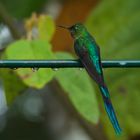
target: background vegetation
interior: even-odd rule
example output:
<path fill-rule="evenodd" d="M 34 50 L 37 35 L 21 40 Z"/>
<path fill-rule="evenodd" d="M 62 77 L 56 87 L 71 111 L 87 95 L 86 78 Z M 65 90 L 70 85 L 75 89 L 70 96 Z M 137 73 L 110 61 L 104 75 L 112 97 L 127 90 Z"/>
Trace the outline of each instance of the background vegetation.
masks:
<path fill-rule="evenodd" d="M 123 131 L 122 135 L 117 138 L 104 110 L 103 103 L 98 89 L 94 82 L 90 79 L 85 70 L 73 69 L 42 69 L 32 68 L 30 69 L 0 69 L 0 117 L 0 138 L 3 139 L 44 139 L 65 140 L 69 139 L 76 140 L 80 139 L 85 140 L 95 139 L 106 140 L 118 139 L 123 140 L 140 139 L 140 112 L 139 108 L 140 104 L 140 80 L 139 69 L 104 69 L 105 78 L 111 94 L 111 98 Z M 71 25 L 78 22 L 84 23 L 88 30 L 95 38 L 101 49 L 102 60 L 109 59 L 113 60 L 126 59 L 140 59 L 140 11 L 140 0 L 133 1 L 129 0 L 106 0 L 96 1 L 90 0 L 74 1 L 70 0 L 62 1 L 52 0 L 54 1 L 44 0 L 37 1 L 29 0 L 20 1 L 0 0 L 0 41 L 1 59 L 70 59 L 74 59 L 75 55 L 73 49 L 72 39 L 67 31 L 56 28 L 56 24 L 67 25 Z M 11 130 L 12 126 L 16 129 Z"/>

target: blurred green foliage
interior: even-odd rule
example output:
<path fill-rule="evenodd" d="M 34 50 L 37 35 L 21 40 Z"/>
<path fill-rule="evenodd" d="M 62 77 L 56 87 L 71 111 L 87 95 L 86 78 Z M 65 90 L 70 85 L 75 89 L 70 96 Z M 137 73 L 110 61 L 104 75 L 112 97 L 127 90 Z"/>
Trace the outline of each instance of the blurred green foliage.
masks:
<path fill-rule="evenodd" d="M 40 1 L 36 0 L 1 0 L 0 2 L 4 5 L 7 10 L 11 15 L 12 16 L 17 17 L 15 18 L 20 18 L 20 19 L 24 17 L 28 17 L 30 16 L 32 12 L 36 12 L 40 10 L 43 5 L 44 7 L 44 3 L 48 1 L 46 0 L 38 0 Z"/>
<path fill-rule="evenodd" d="M 18 81 L 19 80 L 16 75 L 10 75 L 10 73 L 4 74 L 6 72 L 3 72 L 4 76 L 3 78 L 6 82 L 8 86 L 4 86 L 7 90 L 6 92 L 7 100 L 8 102 L 12 102 L 14 98 L 18 95 L 19 89 L 20 88 L 22 89 L 25 88 L 25 85 L 29 87 L 39 88 L 43 88 L 52 78 L 56 78 L 66 93 L 68 93 L 69 97 L 73 104 L 81 115 L 90 122 L 97 123 L 99 119 L 99 110 L 94 90 L 89 77 L 88 76 L 85 71 L 82 71 L 74 69 L 67 69 L 62 70 L 62 69 L 57 72 L 55 72 L 51 69 L 40 69 L 36 71 L 36 68 L 32 68 L 35 70 L 29 69 L 18 69 L 13 71 L 18 75 L 22 82 L 14 85 L 20 87 L 15 90 L 14 89 L 14 93 L 8 90 L 9 89 L 11 89 L 11 86 L 7 80 L 8 79 L 12 78 Z M 55 27 L 54 22 L 50 16 L 40 15 L 37 20 L 35 15 L 34 15 L 26 22 L 27 34 L 27 39 L 16 41 L 8 46 L 4 54 L 4 58 L 7 59 L 18 59 L 18 60 L 22 59 L 35 60 L 40 59 L 45 60 L 57 58 L 60 59 L 66 58 L 70 59 L 74 58 L 69 54 L 65 53 L 53 53 L 51 49 L 53 48 L 49 42 L 50 42 L 55 30 Z M 32 36 L 36 38 L 33 40 L 28 40 L 33 37 Z M 34 28 L 35 29 L 37 33 L 35 36 L 34 32 Z M 8 71 L 12 73 L 14 72 L 12 71 Z M 76 80 L 74 79 L 77 78 Z"/>
<path fill-rule="evenodd" d="M 52 38 L 54 34 L 55 30 L 55 24 L 51 17 L 49 16 L 47 16 L 43 15 L 39 17 L 38 23 L 38 27 L 39 37 L 40 39 L 45 40 L 51 41 Z"/>
<path fill-rule="evenodd" d="M 92 34 L 95 38 L 99 45 L 100 45 L 101 49 L 102 59 L 140 59 L 140 27 L 139 29 L 140 21 L 140 0 L 131 1 L 133 0 L 103 0 L 97 7 L 90 15 L 87 20 L 86 25 L 88 29 Z M 104 71 L 108 87 L 109 87 L 113 103 L 123 130 L 123 135 L 119 139 L 126 140 L 130 137 L 136 135 L 140 133 L 140 113 L 139 109 L 140 103 L 140 95 L 139 97 L 140 89 L 140 77 L 139 70 L 133 69 L 109 69 Z M 108 119 L 106 115 L 102 115 L 102 119 L 104 124 L 105 129 L 110 139 L 118 139 L 114 134 L 113 130 L 111 126 L 107 120 Z"/>
<path fill-rule="evenodd" d="M 34 21 L 31 20 L 31 22 L 29 21 L 30 28 L 28 28 L 27 34 L 30 34 L 31 37 L 33 33 L 33 29 L 39 30 L 38 29 L 38 28 L 42 28 L 40 29 L 38 34 L 40 35 L 39 39 L 34 40 L 24 39 L 16 41 L 8 46 L 6 50 L 3 54 L 3 59 L 51 59 L 55 57 L 51 49 L 52 49 L 52 45 L 50 44 L 50 40 L 52 37 L 55 30 L 55 27 L 54 22 L 51 17 L 43 15 L 42 17 L 39 17 L 38 24 L 34 26 Z M 8 104 L 12 103 L 16 96 L 24 90 L 27 86 L 36 88 L 40 88 L 44 87 L 46 83 L 50 81 L 53 78 L 54 74 L 53 70 L 49 69 L 40 69 L 36 71 L 38 69 L 35 68 L 33 69 L 22 69 L 14 70 L 7 70 L 3 69 L 0 71 L 1 73 L 1 77 L 4 81 L 5 90 L 6 94 L 7 102 Z M 48 29 L 48 26 L 52 28 L 47 33 L 46 28 L 47 27 Z M 46 36 L 44 36 L 44 33 L 46 33 Z M 33 72 L 33 71 L 35 71 L 37 72 Z M 43 16 L 43 21 L 42 19 Z M 46 24 L 43 23 L 45 22 Z"/>
<path fill-rule="evenodd" d="M 39 59 L 37 60 L 53 59 L 54 57 L 54 56 L 51 50 L 51 46 L 47 41 L 39 40 L 27 41 L 29 40 L 20 40 L 10 45 L 7 49 L 5 53 L 6 53 L 7 60 L 8 59 L 26 59 L 30 60 Z M 32 70 L 30 69 L 19 69 L 14 71 L 19 75 L 19 76 L 24 83 L 29 86 L 36 88 L 40 88 L 44 87 L 44 86 L 47 82 L 51 80 L 54 74 L 52 70 L 50 69 L 38 69 L 40 70 L 36 71 L 36 68 L 32 68 Z M 36 72 L 32 72 L 35 70 Z"/>
<path fill-rule="evenodd" d="M 102 59 L 140 59 L 140 27 L 139 29 L 140 21 L 140 0 L 131 1 L 133 0 L 102 0 L 98 5 L 96 9 L 93 10 L 87 19 L 86 25 L 88 29 L 92 34 L 101 48 L 101 53 Z M 99 110 L 95 92 L 97 92 L 92 85 L 90 80 L 85 71 L 81 71 L 77 69 L 61 69 L 58 71 L 54 72 L 50 69 L 40 69 L 34 73 L 31 69 L 19 69 L 14 71 L 10 70 L 1 69 L 0 72 L 2 80 L 3 78 L 8 103 L 11 103 L 18 94 L 22 92 L 25 88 L 30 87 L 41 88 L 47 84 L 51 79 L 56 78 L 64 90 L 68 95 L 74 105 L 81 115 L 90 122 L 97 123 L 99 119 Z M 105 111 L 101 113 L 104 129 L 109 139 L 113 140 L 117 139 L 126 140 L 130 137 L 135 135 L 140 134 L 140 112 L 138 107 L 140 106 L 140 95 L 139 97 L 140 89 L 140 79 L 139 70 L 133 69 L 108 69 L 104 70 L 106 82 L 110 90 L 112 101 L 117 114 L 119 120 L 123 130 L 123 135 L 118 138 L 115 134 L 113 129 L 105 112 Z M 51 49 L 52 47 L 50 42 L 54 33 L 55 29 L 54 21 L 49 17 L 44 15 L 40 17 L 38 22 L 36 26 L 38 32 L 38 36 L 33 40 L 26 39 L 17 41 L 9 45 L 7 49 L 4 54 L 5 58 L 10 59 L 37 59 L 68 58 L 72 59 L 73 58 L 70 54 L 64 53 L 53 53 Z M 26 0 L 25 1 L 13 0 L 10 3 L 9 0 L 1 0 L 1 1 L 12 15 L 18 18 L 29 16 L 31 12 L 39 8 L 45 0 L 38 1 Z M 33 28 L 31 26 L 31 33 Z M 17 6 L 15 9 L 15 4 Z"/>
<path fill-rule="evenodd" d="M 17 76 L 12 70 L 8 69 L 0 69 L 0 78 L 2 78 L 4 86 L 5 94 L 6 94 L 7 104 L 10 105 L 19 94 L 20 94 L 27 88 L 24 84 Z"/>
<path fill-rule="evenodd" d="M 95 92 L 90 80 L 91 80 L 85 70 L 73 69 L 60 69 L 56 74 L 55 76 L 58 81 L 62 87 L 66 92 L 71 100 L 73 104 L 79 112 L 84 118 L 91 122 L 96 123 L 98 122 L 99 118 L 99 110 L 96 97 Z M 75 59 L 70 54 L 66 53 L 57 53 L 56 55 L 58 59 Z"/>

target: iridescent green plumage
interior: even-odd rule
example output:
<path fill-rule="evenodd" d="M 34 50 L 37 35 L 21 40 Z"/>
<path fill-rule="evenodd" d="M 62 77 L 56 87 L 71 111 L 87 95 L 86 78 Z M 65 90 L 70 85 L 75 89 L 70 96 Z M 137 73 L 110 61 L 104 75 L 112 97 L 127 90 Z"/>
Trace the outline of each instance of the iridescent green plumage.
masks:
<path fill-rule="evenodd" d="M 95 80 L 99 87 L 102 94 L 103 99 L 105 106 L 106 111 L 113 126 L 117 134 L 119 134 L 121 133 L 121 129 L 117 120 L 112 104 L 110 98 L 109 92 L 107 87 L 104 81 L 103 73 L 102 68 L 100 54 L 100 49 L 96 43 L 93 37 L 92 37 L 84 26 L 85 25 L 80 24 L 76 24 L 68 28 L 71 33 L 71 34 L 74 39 L 74 48 L 77 55 L 80 59 L 85 68 L 91 77 L 91 78 Z"/>

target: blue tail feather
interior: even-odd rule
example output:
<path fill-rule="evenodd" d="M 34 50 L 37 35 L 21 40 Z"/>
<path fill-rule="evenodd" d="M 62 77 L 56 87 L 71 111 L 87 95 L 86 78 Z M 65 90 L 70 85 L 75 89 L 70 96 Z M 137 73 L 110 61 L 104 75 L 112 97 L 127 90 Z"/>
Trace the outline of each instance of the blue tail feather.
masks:
<path fill-rule="evenodd" d="M 110 98 L 110 96 L 108 90 L 106 86 L 102 87 L 100 87 L 100 91 L 101 90 L 104 102 L 106 111 L 113 126 L 117 135 L 121 134 L 121 130 L 122 131 L 117 120 L 117 118 L 114 111 Z"/>

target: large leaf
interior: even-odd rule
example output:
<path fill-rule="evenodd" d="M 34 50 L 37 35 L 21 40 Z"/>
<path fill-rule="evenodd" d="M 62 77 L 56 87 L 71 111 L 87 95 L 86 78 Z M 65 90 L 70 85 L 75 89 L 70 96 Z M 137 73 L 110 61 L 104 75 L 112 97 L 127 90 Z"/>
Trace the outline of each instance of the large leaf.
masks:
<path fill-rule="evenodd" d="M 92 123 L 97 123 L 99 119 L 99 111 L 96 97 L 94 89 L 92 85 L 89 77 L 85 71 L 85 70 L 80 71 L 79 69 L 61 69 L 57 72 L 56 73 L 56 78 L 59 82 L 60 84 L 67 93 L 68 93 L 69 97 L 77 110 L 83 117 L 89 121 L 94 122 Z M 57 58 L 60 59 L 66 58 L 70 59 L 74 59 L 73 58 L 70 54 L 64 53 L 57 53 Z"/>
<path fill-rule="evenodd" d="M 103 59 L 140 59 L 140 54 L 139 56 L 140 48 L 140 27 L 139 29 L 140 21 L 140 7 L 139 9 L 140 1 L 138 0 L 133 1 L 129 0 L 103 0 L 98 6 L 90 15 L 86 23 L 88 30 L 93 34 L 101 48 L 101 54 Z M 138 107 L 140 102 L 140 95 L 139 97 L 140 89 L 139 85 L 140 81 L 140 76 L 139 71 L 134 69 L 130 70 L 126 69 L 109 69 L 105 71 L 106 80 L 111 93 L 112 99 L 121 125 L 123 130 L 123 137 L 120 139 L 126 139 L 130 136 L 132 136 L 140 133 L 140 112 Z M 114 132 L 108 120 L 108 125 L 106 119 L 108 117 L 102 117 L 107 132 L 110 139 L 116 139 Z"/>
<path fill-rule="evenodd" d="M 38 26 L 39 34 L 39 38 L 42 39 L 50 41 L 51 40 L 55 30 L 55 25 L 53 20 L 52 17 L 49 16 L 41 15 L 38 20 Z"/>
<path fill-rule="evenodd" d="M 52 38 L 55 31 L 55 25 L 54 21 L 52 17 L 47 15 L 40 15 L 38 16 L 35 12 L 30 18 L 25 21 L 25 28 L 27 32 L 27 37 L 29 40 L 33 39 L 37 39 L 44 40 L 50 42 L 50 41 Z"/>
<path fill-rule="evenodd" d="M 18 59 L 16 60 L 23 59 L 27 59 L 31 60 L 38 59 L 42 60 L 47 59 L 51 59 L 53 58 L 53 54 L 51 50 L 51 46 L 48 42 L 39 40 L 33 41 L 21 40 L 12 44 L 7 48 L 6 53 L 7 59 Z M 48 82 L 53 78 L 53 71 L 50 69 L 39 69 L 38 71 L 34 72 L 30 69 L 17 69 L 19 70 L 15 70 L 15 71 L 20 77 L 26 85 L 37 88 L 41 88 Z"/>

